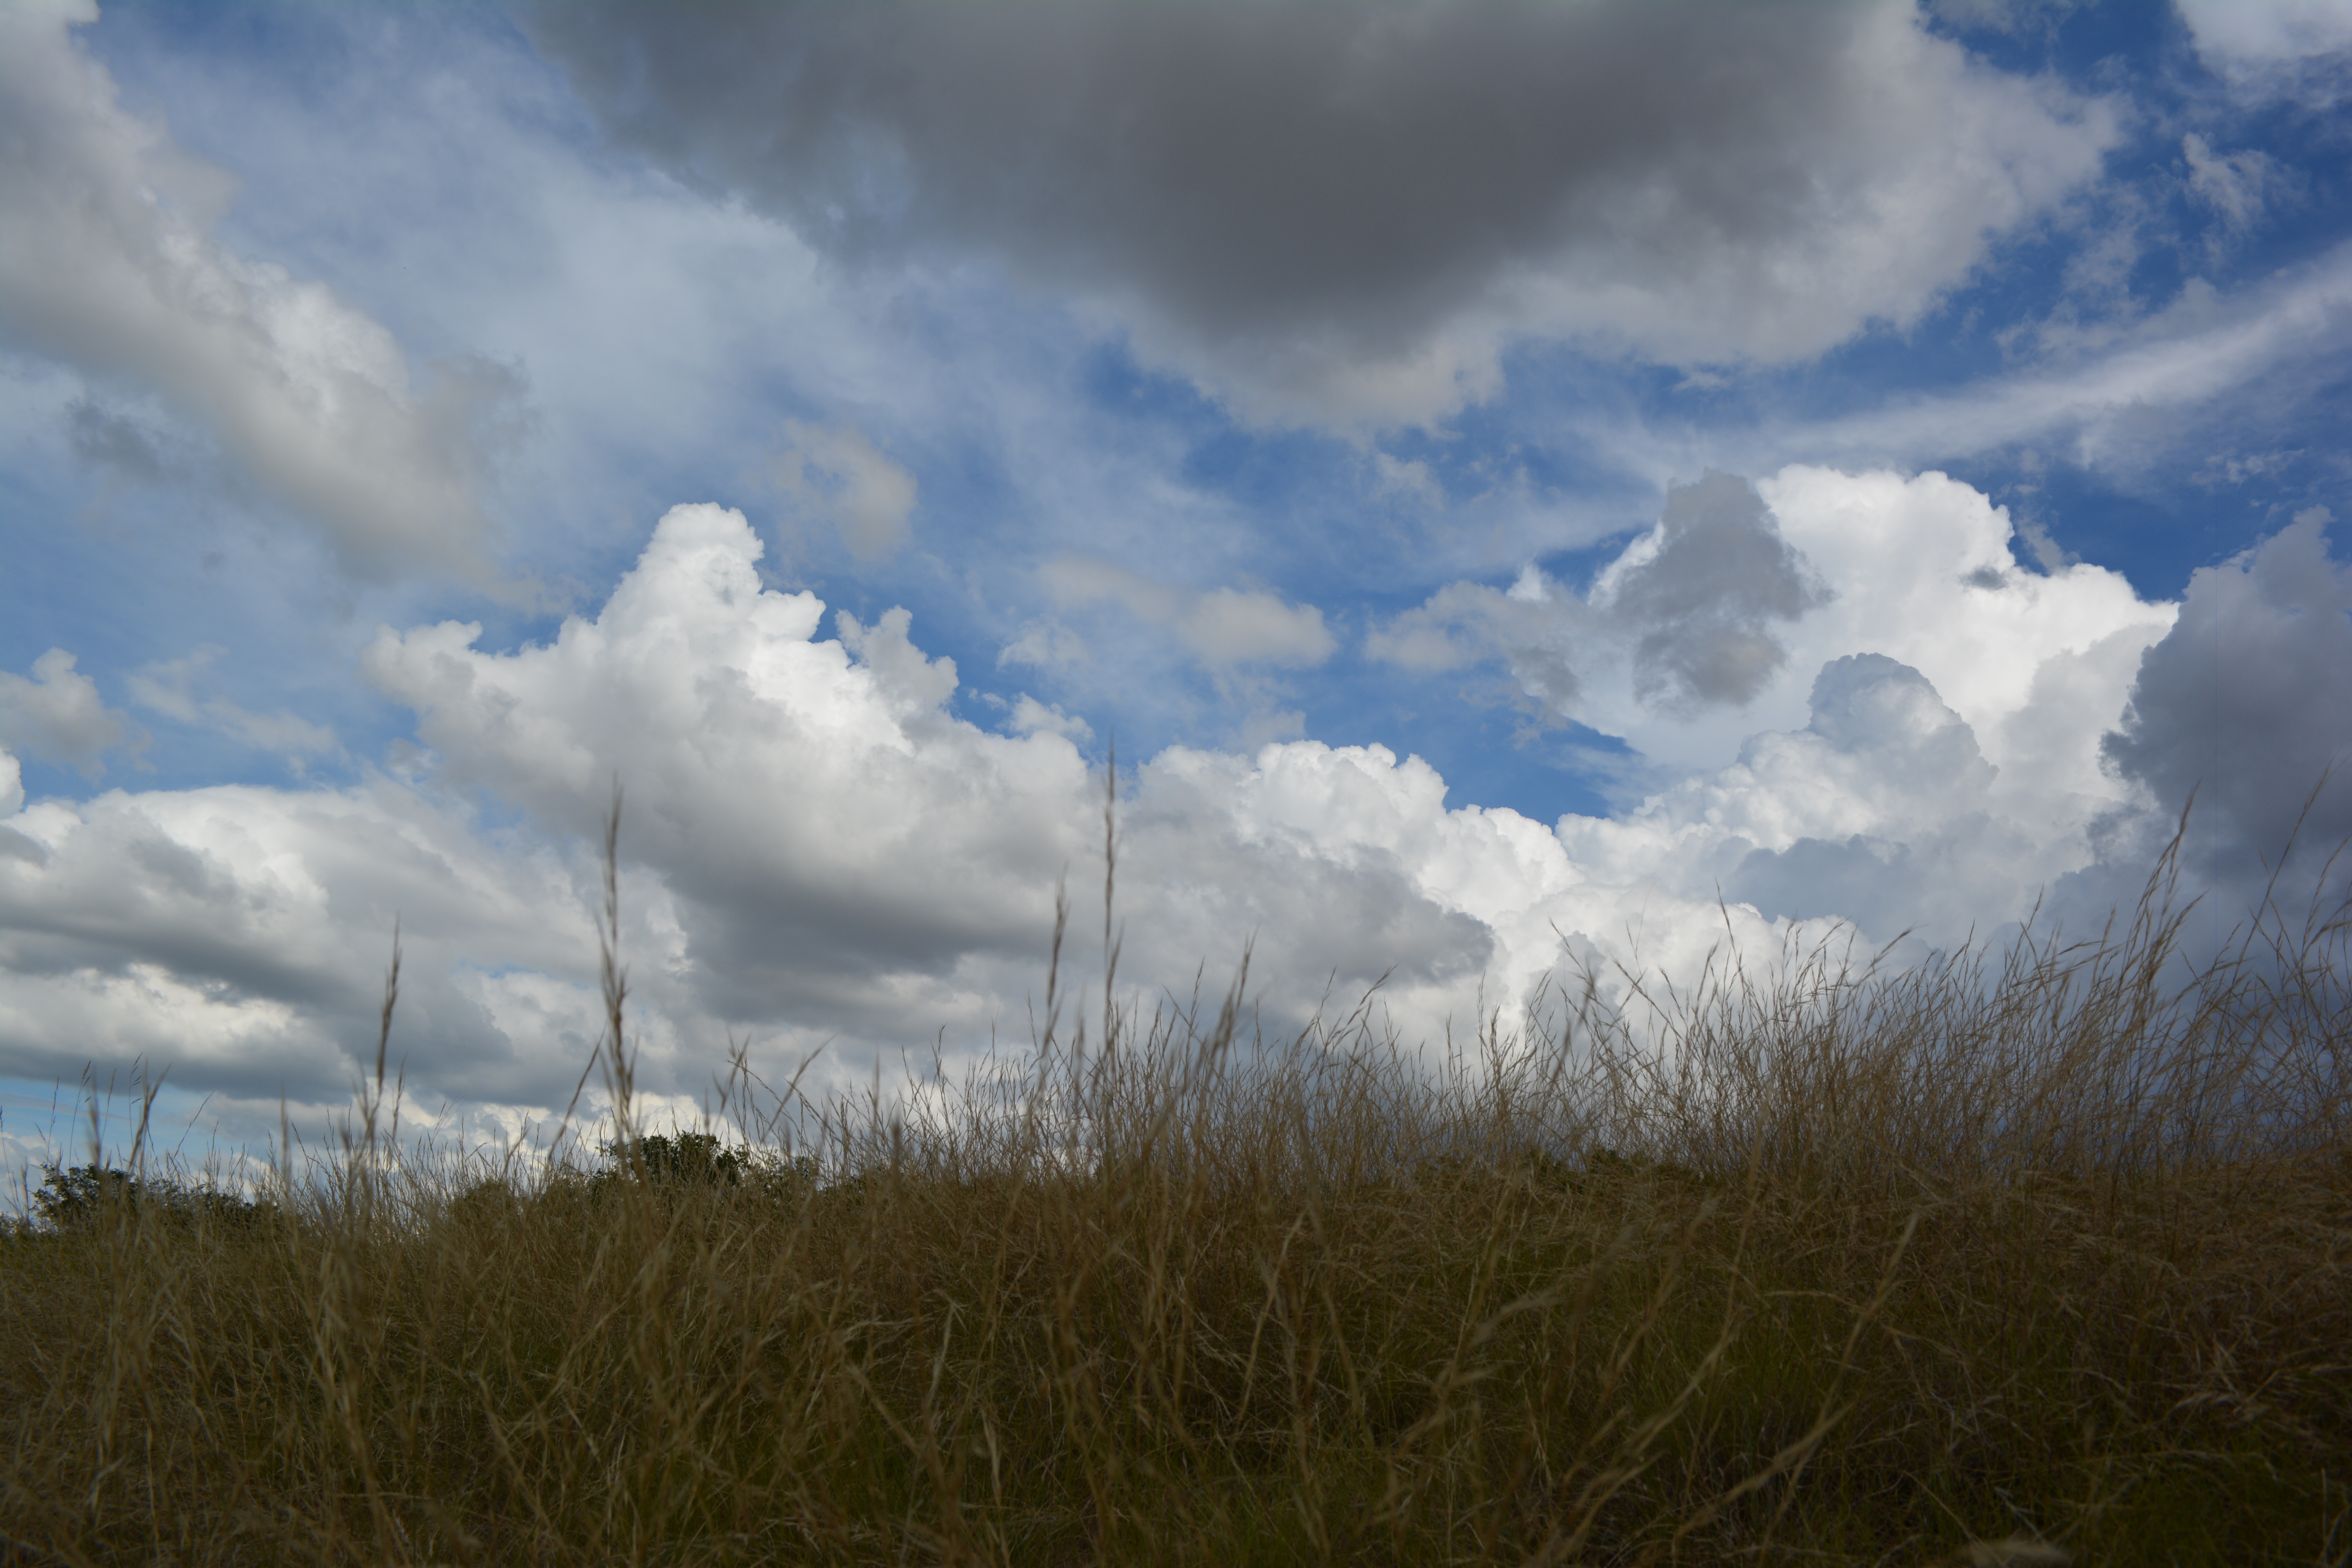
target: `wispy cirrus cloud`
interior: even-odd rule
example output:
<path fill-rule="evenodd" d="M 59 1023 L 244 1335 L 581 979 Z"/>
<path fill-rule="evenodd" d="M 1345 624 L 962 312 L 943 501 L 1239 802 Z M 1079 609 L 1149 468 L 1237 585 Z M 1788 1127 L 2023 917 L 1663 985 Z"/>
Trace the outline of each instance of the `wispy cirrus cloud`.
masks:
<path fill-rule="evenodd" d="M 2192 282 L 2173 305 L 2098 349 L 1945 390 L 1898 395 L 1868 411 L 1805 424 L 1773 423 L 1756 444 L 1826 461 L 1916 461 L 1956 458 L 2025 442 L 2067 445 L 2085 463 L 2102 466 L 2144 462 L 2151 442 L 2176 427 L 2169 421 L 2247 413 L 2247 398 L 2268 404 L 2300 397 L 2312 384 L 2334 380 L 2352 335 L 2352 246 L 2340 247 L 2231 296 Z"/>
<path fill-rule="evenodd" d="M 179 722 L 210 728 L 252 748 L 286 756 L 298 762 L 340 749 L 332 731 L 282 709 L 270 714 L 253 711 L 210 689 L 213 670 L 227 652 L 218 645 L 204 645 L 181 658 L 154 662 L 133 672 L 127 682 L 133 699 L 145 709 Z"/>

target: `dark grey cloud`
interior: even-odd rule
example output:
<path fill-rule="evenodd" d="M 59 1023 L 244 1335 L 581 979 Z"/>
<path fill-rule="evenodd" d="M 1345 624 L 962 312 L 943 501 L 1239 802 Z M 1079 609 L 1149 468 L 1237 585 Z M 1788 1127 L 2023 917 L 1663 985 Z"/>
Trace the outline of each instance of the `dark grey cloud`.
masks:
<path fill-rule="evenodd" d="M 2198 828 L 2191 844 L 2220 864 L 2243 866 L 2278 858 L 2324 773 L 2330 776 L 2303 825 L 2302 843 L 2325 849 L 2352 836 L 2352 566 L 2332 558 L 2326 541 L 2327 511 L 2315 507 L 2251 552 L 2193 574 L 2174 629 L 2145 655 L 2121 726 L 2103 739 L 2103 756 L 2123 774 L 2148 785 L 2164 813 L 2177 814 L 2195 794 Z"/>
<path fill-rule="evenodd" d="M 1012 5 L 525 3 L 523 23 L 620 142 L 707 190 L 740 194 L 838 256 L 856 260 L 975 247 L 1045 288 L 1073 289 L 1123 310 L 1147 347 L 1276 412 L 1415 418 L 1444 411 L 1493 383 L 1496 341 L 1513 331 L 1590 335 L 1683 360 L 1806 356 L 1874 318 L 1906 320 L 1975 265 L 1989 234 L 2016 225 L 2091 174 L 2114 134 L 2111 110 L 1997 74 L 1921 28 L 1910 4 L 1536 4 L 1505 0 L 1102 5 L 1055 0 Z"/>
<path fill-rule="evenodd" d="M 1596 660 L 1629 658 L 1635 698 L 1652 710 L 1685 718 L 1708 709 L 1739 708 L 1752 700 L 1784 666 L 1789 656 L 1773 626 L 1794 623 L 1833 596 L 1802 555 L 1782 537 L 1778 522 L 1750 480 L 1712 470 L 1694 484 L 1670 486 L 1658 527 L 1632 547 L 1583 599 L 1533 572 L 1507 594 L 1473 584 L 1453 584 L 1374 634 L 1367 645 L 1373 656 L 1421 669 L 1457 668 L 1499 652 L 1525 693 L 1549 711 L 1570 714 Z"/>
<path fill-rule="evenodd" d="M 1735 476 L 1711 471 L 1696 484 L 1670 488 L 1654 555 L 1621 576 L 1610 602 L 1619 622 L 1638 631 L 1633 643 L 1634 691 L 1643 702 L 1665 712 L 1689 712 L 1712 704 L 1746 704 L 1786 662 L 1786 648 L 1769 633 L 1770 621 L 1791 622 L 1829 601 L 1830 593 L 1780 535 L 1776 521 L 1751 483 Z"/>

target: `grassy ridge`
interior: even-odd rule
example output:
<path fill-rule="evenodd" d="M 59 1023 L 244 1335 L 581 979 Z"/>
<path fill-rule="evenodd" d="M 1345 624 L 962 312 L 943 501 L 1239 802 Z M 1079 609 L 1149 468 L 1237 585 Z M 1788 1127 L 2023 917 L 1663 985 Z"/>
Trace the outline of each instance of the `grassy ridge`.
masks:
<path fill-rule="evenodd" d="M 1482 1037 L 1435 1064 L 1399 1051 L 1364 1012 L 1272 1047 L 1244 1038 L 1239 1008 L 1121 1017 L 901 1105 L 761 1100 L 743 1071 L 730 1110 L 747 1146 L 646 1138 L 627 1122 L 627 1055 L 607 1056 L 623 1118 L 604 1170 L 490 1170 L 458 1152 L 405 1156 L 375 1139 L 373 1097 L 340 1163 L 258 1206 L 172 1204 L 100 1182 L 88 1207 L 0 1248 L 0 1535 L 11 1561 L 225 1563 L 2296 1563 L 2352 1561 L 2352 1047 L 2341 919 L 2251 943 L 2183 984 L 2171 957 L 2179 925 L 2153 898 L 2129 927 L 2078 950 L 2034 941 L 1897 973 L 1853 973 L 1824 954 L 1662 996 L 1639 1037 L 1585 996 L 1562 997 L 1551 1028 Z M 625 990 L 607 954 L 614 1042 Z"/>

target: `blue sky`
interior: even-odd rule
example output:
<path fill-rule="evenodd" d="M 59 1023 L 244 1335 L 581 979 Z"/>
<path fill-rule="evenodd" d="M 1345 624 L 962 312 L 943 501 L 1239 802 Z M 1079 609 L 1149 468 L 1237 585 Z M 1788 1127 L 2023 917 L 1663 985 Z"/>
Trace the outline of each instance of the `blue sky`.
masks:
<path fill-rule="evenodd" d="M 783 1069 L 822 1046 L 818 1081 L 868 1082 L 874 1062 L 1025 1037 L 1058 876 L 1098 878 L 1100 769 L 1115 739 L 1124 782 L 1128 975 L 1146 990 L 1232 964 L 1246 937 L 1271 1019 L 1377 980 L 1408 1038 L 1525 1003 L 1564 962 L 1686 968 L 1727 938 L 1759 954 L 1836 931 L 1945 943 L 2047 906 L 2085 922 L 2131 891 L 2193 788 L 2197 879 L 2238 902 L 2352 728 L 2347 338 L 2352 338 L 2352 9 L 2336 0 L 1755 5 L 1443 3 L 821 7 L 110 5 L 23 0 L 0 21 L 0 1154 L 37 1151 L 53 1082 L 169 1066 L 174 1106 L 233 1142 L 338 1102 L 371 1031 L 395 916 L 409 955 L 398 1041 L 419 1113 L 512 1131 L 563 1102 L 594 1034 L 592 837 L 616 773 L 647 1086 L 686 1113 L 733 1033 Z M 2321 797 L 2315 837 L 2352 834 L 2352 795 Z"/>

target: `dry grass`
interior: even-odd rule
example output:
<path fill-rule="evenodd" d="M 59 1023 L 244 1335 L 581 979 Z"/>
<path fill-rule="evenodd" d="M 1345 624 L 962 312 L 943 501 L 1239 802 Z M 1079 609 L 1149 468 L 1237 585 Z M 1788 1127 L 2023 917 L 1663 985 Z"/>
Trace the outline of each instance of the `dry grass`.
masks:
<path fill-rule="evenodd" d="M 618 1159 L 602 1175 L 399 1152 L 376 1133 L 381 1073 L 338 1160 L 251 1211 L 109 1197 L 74 1225 L 19 1232 L 0 1251 L 0 1547 L 22 1563 L 1749 1563 L 2352 1562 L 2352 1164 L 2343 921 L 2256 927 L 2257 940 L 2184 980 L 2161 896 L 2087 948 L 2033 941 L 1897 974 L 1855 973 L 1825 955 L 1664 995 L 1638 1040 L 1584 995 L 1555 996 L 1554 1023 L 1423 1063 L 1357 1016 L 1270 1046 L 1247 1038 L 1239 1007 L 1114 1017 L 1068 1037 L 1053 1015 L 1034 1054 L 897 1106 L 769 1098 L 740 1070 L 729 1110 L 752 1151 L 740 1172 L 698 1171 L 629 1127 L 621 973 L 608 962 L 607 1073 L 623 1105 Z"/>

